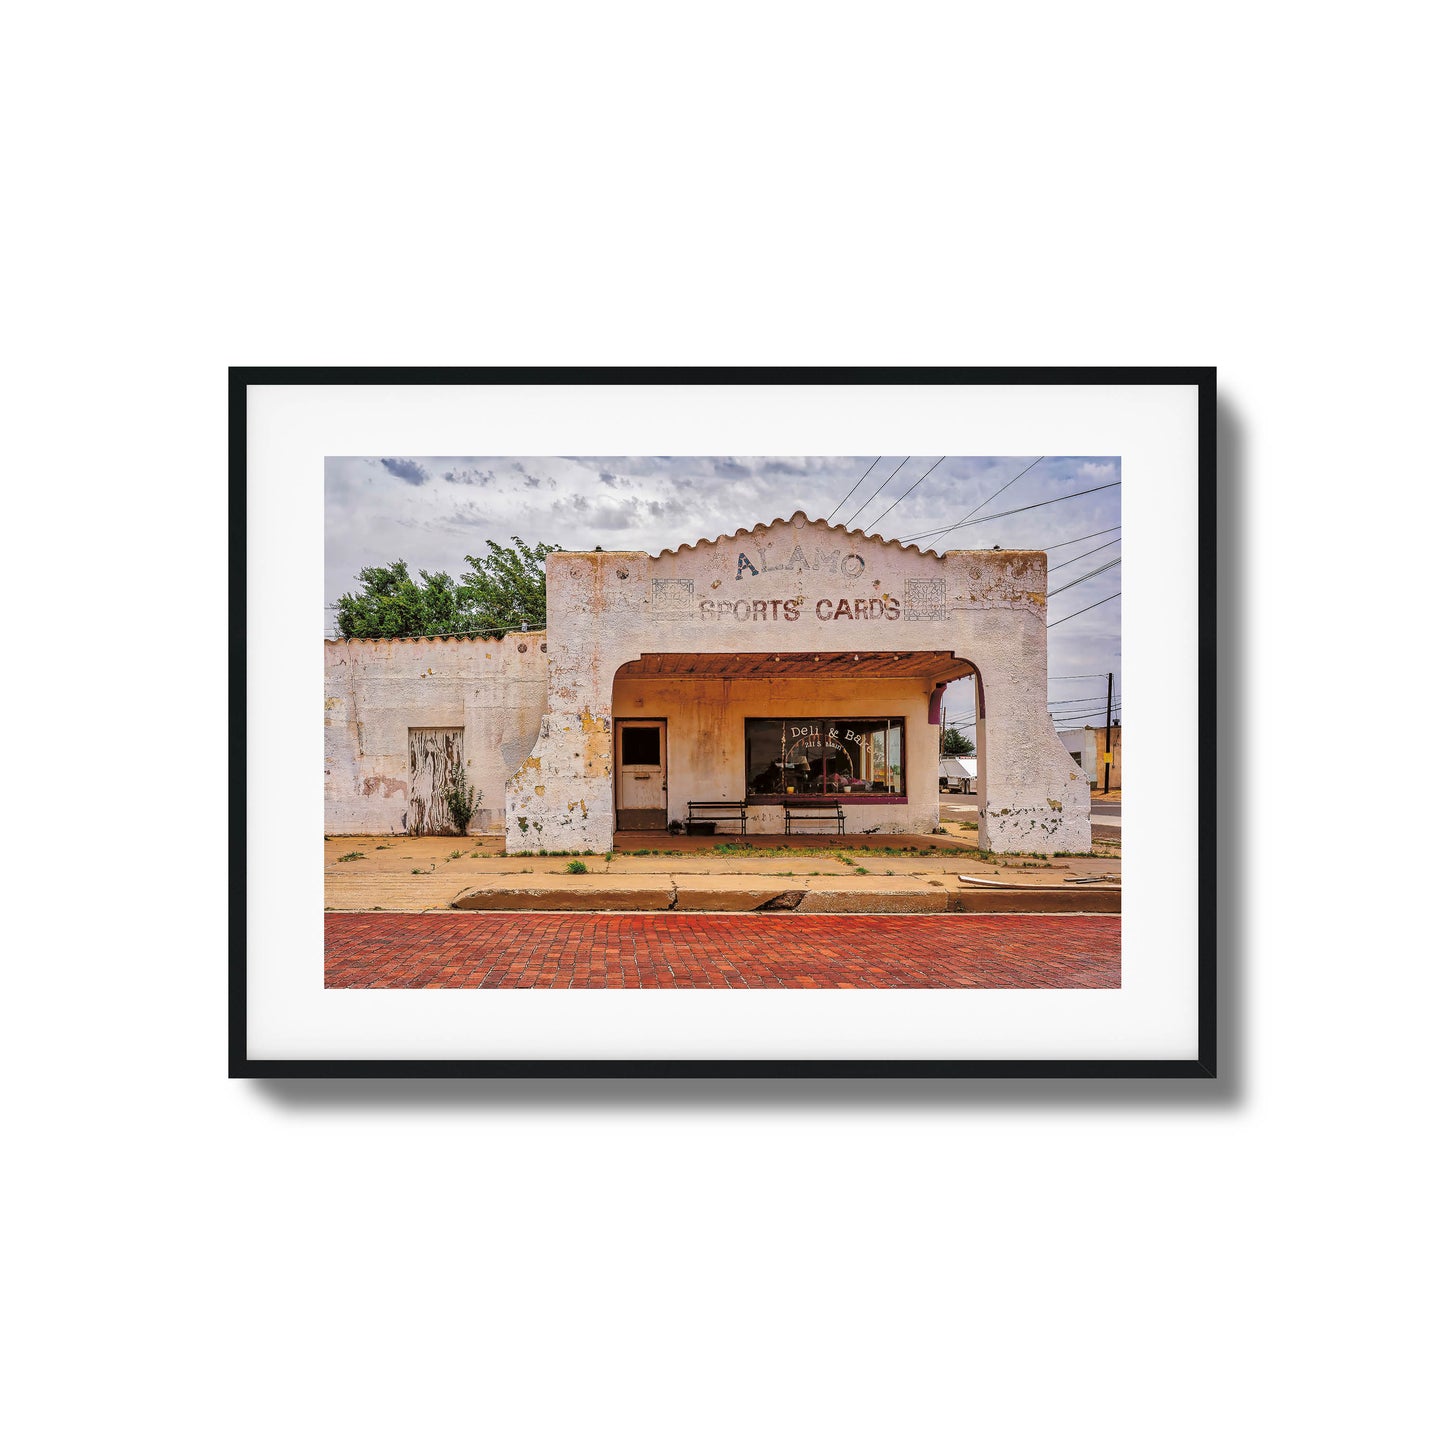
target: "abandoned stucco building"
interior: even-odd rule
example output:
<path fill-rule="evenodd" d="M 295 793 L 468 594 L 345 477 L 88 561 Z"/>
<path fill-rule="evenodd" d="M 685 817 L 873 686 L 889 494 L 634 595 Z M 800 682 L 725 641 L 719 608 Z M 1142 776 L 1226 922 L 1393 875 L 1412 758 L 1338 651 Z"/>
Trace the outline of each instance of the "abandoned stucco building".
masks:
<path fill-rule="evenodd" d="M 609 849 L 616 833 L 686 822 L 691 811 L 752 835 L 794 829 L 921 834 L 938 826 L 938 707 L 947 682 L 972 676 L 976 695 L 980 847 L 1046 853 L 1089 850 L 1088 780 L 1059 741 L 1046 707 L 1045 554 L 1019 551 L 928 551 L 810 519 L 800 514 L 665 552 L 555 552 L 547 558 L 547 629 L 497 637 L 328 641 L 325 648 L 326 830 L 334 835 L 453 831 L 441 795 L 460 765 L 479 794 L 470 832 L 504 834 L 508 851 Z"/>

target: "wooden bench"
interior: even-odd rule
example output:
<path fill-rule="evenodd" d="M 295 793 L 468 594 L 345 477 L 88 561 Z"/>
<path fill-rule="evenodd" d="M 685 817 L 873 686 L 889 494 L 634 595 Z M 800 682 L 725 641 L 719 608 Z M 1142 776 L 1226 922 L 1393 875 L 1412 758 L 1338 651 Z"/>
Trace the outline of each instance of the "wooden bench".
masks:
<path fill-rule="evenodd" d="M 795 821 L 802 822 L 817 820 L 830 823 L 836 820 L 838 834 L 844 833 L 844 814 L 841 802 L 799 801 L 783 803 L 785 819 L 785 835 L 791 835 Z"/>
<path fill-rule="evenodd" d="M 746 815 L 747 805 L 745 801 L 727 800 L 700 800 L 688 802 L 688 818 L 687 831 L 692 834 L 694 822 L 711 821 L 716 818 L 739 821 L 741 835 L 746 835 Z"/>

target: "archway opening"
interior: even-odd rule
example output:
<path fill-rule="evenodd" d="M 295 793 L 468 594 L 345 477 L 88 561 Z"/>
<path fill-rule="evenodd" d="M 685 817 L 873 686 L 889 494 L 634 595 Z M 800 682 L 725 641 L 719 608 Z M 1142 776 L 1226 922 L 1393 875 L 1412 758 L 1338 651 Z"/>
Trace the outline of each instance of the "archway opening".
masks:
<path fill-rule="evenodd" d="M 940 687 L 976 672 L 971 663 L 948 651 L 857 652 L 648 653 L 618 667 L 613 684 L 614 792 L 617 831 L 628 835 L 668 829 L 710 836 L 737 833 L 755 839 L 822 833 L 931 835 L 939 822 L 939 724 L 931 705 Z"/>

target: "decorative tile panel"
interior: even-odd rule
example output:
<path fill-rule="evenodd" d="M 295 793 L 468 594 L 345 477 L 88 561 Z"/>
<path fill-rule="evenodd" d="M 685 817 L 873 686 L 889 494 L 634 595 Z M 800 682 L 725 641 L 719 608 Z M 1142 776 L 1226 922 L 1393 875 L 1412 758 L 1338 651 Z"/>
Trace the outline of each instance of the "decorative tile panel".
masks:
<path fill-rule="evenodd" d="M 694 581 L 690 579 L 661 579 L 655 578 L 652 585 L 653 591 L 652 601 L 654 613 L 662 615 L 677 615 L 689 613 L 693 610 L 695 595 Z"/>
<path fill-rule="evenodd" d="M 946 598 L 946 583 L 943 578 L 905 579 L 904 590 L 904 618 L 911 620 L 945 619 L 947 615 Z"/>

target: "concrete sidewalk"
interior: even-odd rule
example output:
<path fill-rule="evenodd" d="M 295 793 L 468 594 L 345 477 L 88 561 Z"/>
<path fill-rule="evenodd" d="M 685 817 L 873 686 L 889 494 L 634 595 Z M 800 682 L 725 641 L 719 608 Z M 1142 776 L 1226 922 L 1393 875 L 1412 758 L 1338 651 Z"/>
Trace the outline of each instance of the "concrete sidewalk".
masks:
<path fill-rule="evenodd" d="M 1120 909 L 1120 844 L 1096 844 L 1093 857 L 1047 858 L 977 854 L 970 832 L 955 826 L 937 836 L 752 837 L 748 839 L 627 835 L 626 848 L 643 841 L 637 851 L 615 851 L 611 857 L 502 856 L 500 840 L 429 837 L 330 838 L 325 841 L 325 907 L 338 912 L 463 910 L 864 913 L 1118 913 Z M 1066 880 L 1097 877 L 1089 884 Z"/>

